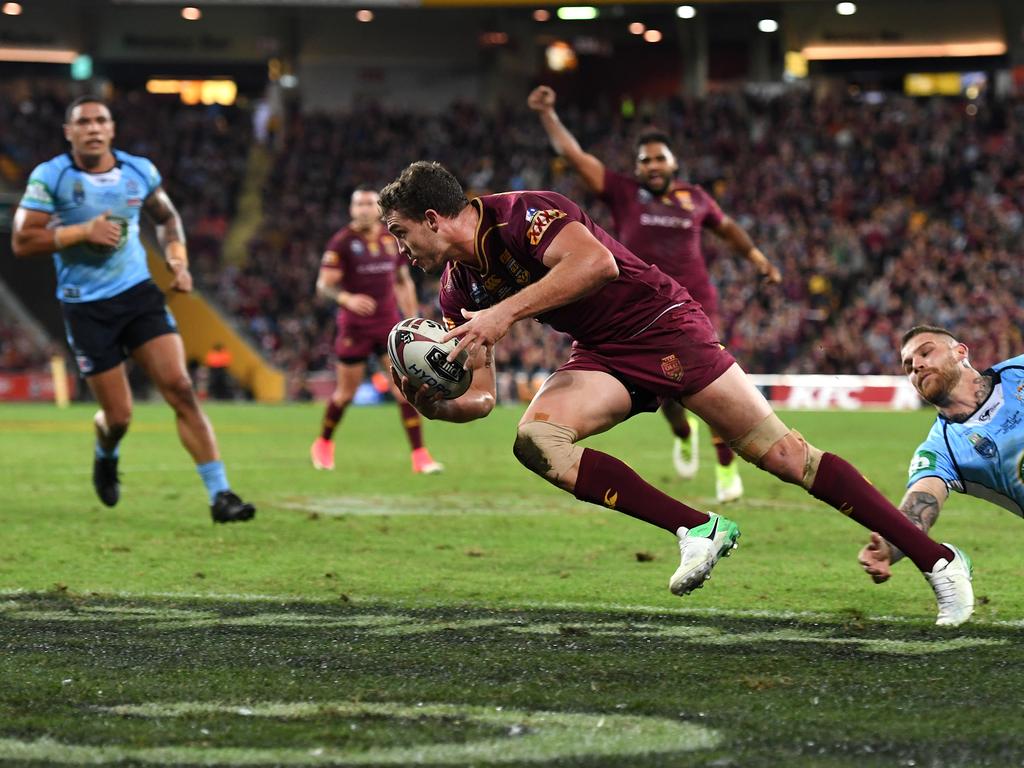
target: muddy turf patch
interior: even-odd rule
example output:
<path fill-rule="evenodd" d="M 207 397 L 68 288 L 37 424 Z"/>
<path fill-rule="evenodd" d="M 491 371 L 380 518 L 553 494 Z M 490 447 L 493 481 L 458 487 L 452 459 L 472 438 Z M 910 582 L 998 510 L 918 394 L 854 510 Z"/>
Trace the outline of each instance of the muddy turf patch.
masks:
<path fill-rule="evenodd" d="M 375 765 L 770 766 L 1004 766 L 1024 762 L 1022 696 L 1024 661 L 1019 628 L 978 624 L 946 632 L 925 623 L 804 620 L 646 613 L 602 613 L 546 610 L 408 609 L 379 605 L 198 600 L 130 600 L 45 594 L 0 599 L 0 763 L 46 765 Z"/>

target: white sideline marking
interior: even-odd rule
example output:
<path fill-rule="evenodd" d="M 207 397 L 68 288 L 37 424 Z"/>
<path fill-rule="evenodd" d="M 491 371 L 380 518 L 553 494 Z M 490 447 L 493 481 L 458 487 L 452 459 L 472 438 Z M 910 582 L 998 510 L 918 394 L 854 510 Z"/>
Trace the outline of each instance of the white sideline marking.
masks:
<path fill-rule="evenodd" d="M 557 636 L 571 630 L 600 637 L 640 637 L 698 643 L 702 645 L 750 645 L 758 643 L 795 642 L 853 646 L 853 650 L 904 655 L 917 655 L 1009 644 L 1007 639 L 966 637 L 946 638 L 940 635 L 933 640 L 908 640 L 866 637 L 834 637 L 822 631 L 799 628 L 788 628 L 750 632 L 726 632 L 713 626 L 602 621 L 521 623 L 514 617 L 449 618 L 425 619 L 409 614 L 375 614 L 355 613 L 336 615 L 287 613 L 267 613 L 245 616 L 223 616 L 207 611 L 127 609 L 120 615 L 115 607 L 103 607 L 97 611 L 87 606 L 74 611 L 22 608 L 14 600 L 0 604 L 0 614 L 16 620 L 74 622 L 149 621 L 148 629 L 167 631 L 213 626 L 247 626 L 361 629 L 378 636 L 411 636 L 443 632 L 449 630 L 463 631 L 488 627 L 501 627 L 504 632 Z"/>
<path fill-rule="evenodd" d="M 864 621 L 878 623 L 907 624 L 922 624 L 930 620 L 926 617 L 875 615 L 852 616 L 841 612 L 800 611 L 761 609 L 734 609 L 707 607 L 678 607 L 623 603 L 560 601 L 518 601 L 497 606 L 486 601 L 463 600 L 458 602 L 426 603 L 396 599 L 392 597 L 361 593 L 358 604 L 363 607 L 382 607 L 415 610 L 447 608 L 469 608 L 506 611 L 528 610 L 575 611 L 591 613 L 630 613 L 667 616 L 739 619 L 747 618 L 785 621 L 800 620 L 819 621 L 836 624 Z M 101 592 L 88 592 L 89 597 L 144 600 L 157 599 L 174 599 L 217 602 L 264 602 L 292 604 L 338 605 L 338 596 L 275 594 L 257 593 L 165 591 L 139 592 L 127 590 L 116 590 Z M 1024 627 L 1024 619 L 991 619 L 972 617 L 970 625 L 1017 628 Z M 45 595 L 44 591 L 21 588 L 0 588 L 0 598 Z M 10 605 L 21 605 L 13 601 Z"/>
<path fill-rule="evenodd" d="M 312 512 L 329 517 L 356 516 L 499 516 L 503 517 L 545 515 L 555 511 L 569 511 L 578 506 L 578 502 L 535 498 L 513 498 L 485 506 L 481 506 L 478 498 L 453 493 L 431 495 L 427 497 L 394 495 L 382 496 L 349 496 L 281 497 L 270 501 L 271 506 L 307 512 Z"/>
<path fill-rule="evenodd" d="M 699 725 L 664 718 L 610 714 L 580 714 L 447 704 L 416 705 L 393 703 L 346 702 L 248 703 L 236 704 L 184 702 L 116 706 L 101 709 L 109 714 L 130 717 L 162 718 L 195 715 L 229 715 L 299 719 L 378 717 L 453 720 L 505 730 L 506 736 L 459 743 L 440 743 L 360 749 L 311 745 L 307 748 L 165 747 L 92 746 L 64 744 L 48 738 L 31 741 L 0 739 L 0 759 L 38 760 L 53 764 L 80 764 L 131 760 L 155 765 L 282 765 L 297 766 L 330 764 L 361 765 L 469 765 L 551 761 L 580 757 L 627 758 L 650 754 L 678 753 L 714 748 L 722 741 L 719 733 Z M 392 727 L 402 729 L 400 721 Z"/>

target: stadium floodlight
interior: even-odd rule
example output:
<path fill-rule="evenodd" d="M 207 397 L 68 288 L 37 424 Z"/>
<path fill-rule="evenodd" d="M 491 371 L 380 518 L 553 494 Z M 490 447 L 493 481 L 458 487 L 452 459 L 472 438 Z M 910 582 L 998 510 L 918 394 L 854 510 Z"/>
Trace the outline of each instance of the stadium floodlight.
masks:
<path fill-rule="evenodd" d="M 374 18 L 374 14 L 372 10 L 368 9 L 361 9 L 356 12 L 355 17 L 359 22 L 366 23 L 372 22 Z"/>
<path fill-rule="evenodd" d="M 566 6 L 557 9 L 557 15 L 559 19 L 566 20 L 591 20 L 598 17 L 598 8 L 591 6 Z"/>
<path fill-rule="evenodd" d="M 557 72 L 570 70 L 574 70 L 578 65 L 578 60 L 575 51 L 569 43 L 564 41 L 555 41 L 545 50 L 545 56 L 548 67 L 553 71 Z"/>
<path fill-rule="evenodd" d="M 646 42 L 651 43 L 656 43 L 661 41 L 663 37 L 662 33 L 658 30 L 654 29 L 650 29 L 643 33 L 643 38 Z"/>
<path fill-rule="evenodd" d="M 768 18 L 759 20 L 758 24 L 758 28 L 761 32 L 768 33 L 773 33 L 777 31 L 779 27 L 778 22 L 773 19 Z"/>
<path fill-rule="evenodd" d="M 182 18 L 189 21 L 196 21 L 202 18 L 202 12 L 198 7 L 190 6 L 182 7 L 181 14 Z"/>
<path fill-rule="evenodd" d="M 644 33 L 646 29 L 645 25 L 640 22 L 634 22 L 629 25 L 628 30 L 631 34 L 636 35 L 640 35 Z"/>
<path fill-rule="evenodd" d="M 857 5 L 853 2 L 839 2 L 836 6 L 836 11 L 839 15 L 846 16 L 854 15 L 857 11 Z"/>
<path fill-rule="evenodd" d="M 545 9 L 538 9 L 533 12 L 533 20 L 540 22 L 545 22 L 549 20 L 551 15 L 549 11 Z"/>
<path fill-rule="evenodd" d="M 21 4 L 16 2 L 5 2 L 2 7 L 2 11 L 4 15 L 14 16 L 21 15 L 23 9 Z"/>
<path fill-rule="evenodd" d="M 682 5 L 676 8 L 676 15 L 682 19 L 691 19 L 695 17 L 697 13 L 696 8 L 691 5 Z"/>

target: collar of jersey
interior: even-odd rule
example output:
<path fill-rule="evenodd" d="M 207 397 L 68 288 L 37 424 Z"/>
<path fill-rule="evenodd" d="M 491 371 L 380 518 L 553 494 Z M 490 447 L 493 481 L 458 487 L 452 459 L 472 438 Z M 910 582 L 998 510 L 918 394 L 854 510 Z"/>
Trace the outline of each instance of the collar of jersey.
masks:
<path fill-rule="evenodd" d="M 112 150 L 115 161 L 115 165 L 110 169 L 103 171 L 90 171 L 77 165 L 73 155 L 70 151 L 66 153 L 74 169 L 90 175 L 101 175 L 108 173 L 116 168 L 122 168 L 122 163 L 121 159 L 117 157 L 116 153 Z"/>

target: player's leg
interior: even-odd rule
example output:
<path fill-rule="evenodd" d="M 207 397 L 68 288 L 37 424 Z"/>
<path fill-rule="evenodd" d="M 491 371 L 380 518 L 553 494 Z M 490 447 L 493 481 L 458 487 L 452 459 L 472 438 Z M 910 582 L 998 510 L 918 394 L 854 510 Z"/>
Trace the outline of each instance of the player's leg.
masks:
<path fill-rule="evenodd" d="M 807 442 L 799 433 L 786 427 L 774 413 L 769 404 L 738 365 L 734 365 L 700 391 L 684 399 L 684 403 L 721 434 L 743 458 L 787 482 L 800 485 L 816 498 L 829 504 L 865 527 L 882 535 L 902 550 L 929 579 L 939 599 L 939 622 L 953 624 L 965 621 L 973 610 L 973 594 L 970 589 L 969 566 L 961 552 L 932 540 L 912 523 L 850 464 L 835 454 L 823 452 Z"/>
<path fill-rule="evenodd" d="M 252 519 L 256 509 L 250 504 L 245 503 L 231 491 L 212 427 L 201 408 L 186 369 L 184 350 L 180 336 L 174 331 L 148 339 L 132 350 L 132 356 L 142 367 L 174 412 L 179 439 L 193 459 L 209 495 L 214 522 L 231 522 Z"/>
<path fill-rule="evenodd" d="M 422 430 L 422 421 L 419 413 L 406 399 L 399 388 L 395 385 L 391 370 L 390 358 L 386 353 L 379 356 L 380 370 L 386 374 L 393 395 L 399 407 L 403 427 L 410 445 L 412 470 L 417 474 L 431 475 L 443 472 L 444 468 L 443 464 L 434 460 L 429 451 L 423 443 Z"/>
<path fill-rule="evenodd" d="M 739 532 L 731 521 L 696 510 L 653 487 L 623 462 L 603 452 L 579 446 L 578 441 L 607 430 L 629 417 L 634 409 L 634 397 L 621 381 L 602 370 L 559 370 L 549 377 L 531 403 L 519 424 L 514 451 L 517 457 L 527 468 L 582 500 L 611 508 L 662 528 L 680 537 L 683 561 L 669 583 L 673 593 L 682 595 L 703 584 L 715 562 L 735 545 Z M 693 543 L 702 530 L 701 544 Z M 687 540 L 687 532 L 695 534 Z"/>
<path fill-rule="evenodd" d="M 742 497 L 744 490 L 738 464 L 735 460 L 735 454 L 728 442 L 711 429 L 712 443 L 716 453 L 716 498 L 719 503 L 726 503 L 738 500 Z"/>
<path fill-rule="evenodd" d="M 677 474 L 684 479 L 693 479 L 697 474 L 699 459 L 699 421 L 689 413 L 677 402 L 673 400 L 665 400 L 661 406 L 661 412 L 668 424 L 675 438 L 673 445 L 673 465 Z"/>
<path fill-rule="evenodd" d="M 93 484 L 99 498 L 107 506 L 113 507 L 119 500 L 120 486 L 118 472 L 119 444 L 129 428 L 132 414 L 132 399 L 124 364 L 120 363 L 114 367 L 86 377 L 86 381 L 100 408 L 94 416 L 96 440 L 93 470 Z"/>
<path fill-rule="evenodd" d="M 113 506 L 119 501 L 120 481 L 118 472 L 119 444 L 128 429 L 132 413 L 132 398 L 124 366 L 125 355 L 119 340 L 119 334 L 126 317 L 125 306 L 118 296 L 110 299 L 79 303 L 61 302 L 61 308 L 68 343 L 80 371 L 101 408 L 94 417 L 96 440 L 93 458 L 93 484 L 98 497 L 106 506 Z"/>
<path fill-rule="evenodd" d="M 311 446 L 310 452 L 313 465 L 316 469 L 333 470 L 335 466 L 333 435 L 347 408 L 354 399 L 356 392 L 366 375 L 366 358 L 340 358 L 336 365 L 336 385 L 327 402 L 323 416 L 320 435 Z"/>

